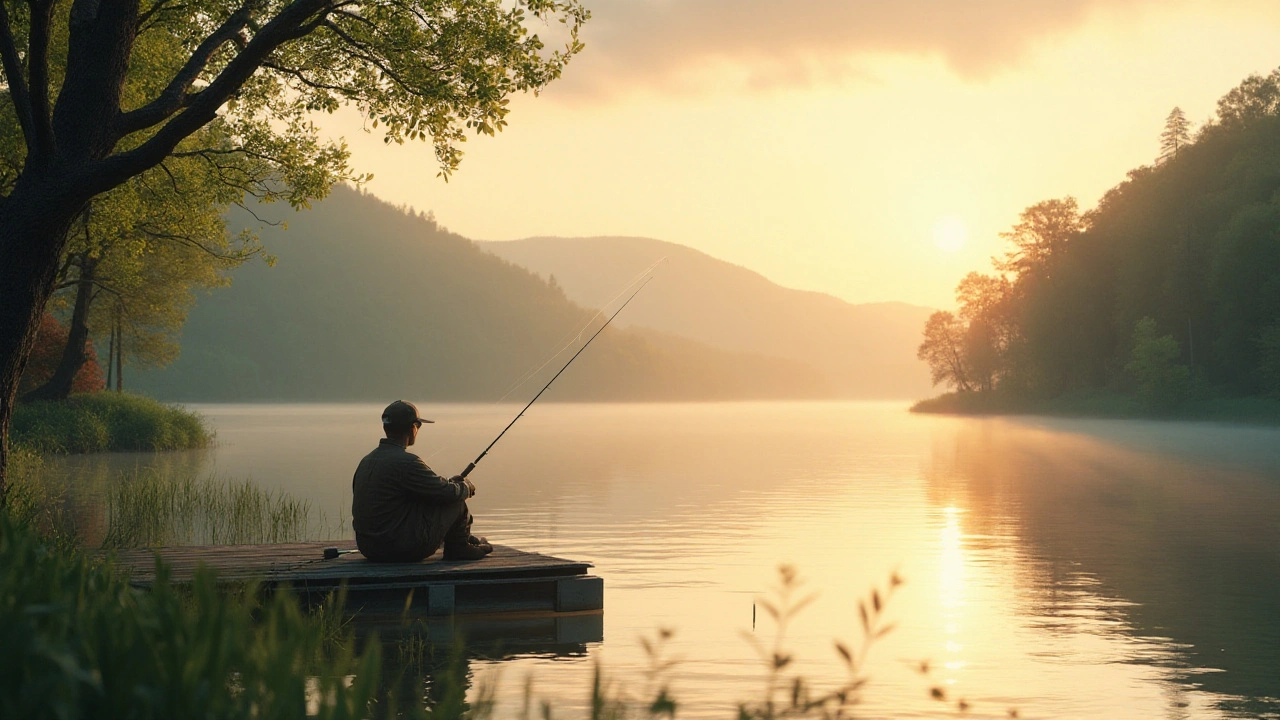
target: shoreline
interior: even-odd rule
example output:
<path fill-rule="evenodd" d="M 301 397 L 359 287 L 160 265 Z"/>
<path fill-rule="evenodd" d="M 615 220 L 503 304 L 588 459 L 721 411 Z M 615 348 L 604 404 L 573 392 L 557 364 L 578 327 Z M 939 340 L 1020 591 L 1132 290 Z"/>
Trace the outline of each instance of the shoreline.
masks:
<path fill-rule="evenodd" d="M 1086 392 L 1045 399 L 1027 398 L 995 393 L 948 393 L 915 402 L 908 410 L 913 413 L 975 417 L 990 416 L 1038 416 L 1062 418 L 1193 422 L 1207 422 L 1259 426 L 1280 426 L 1280 400 L 1261 397 L 1211 397 L 1191 400 L 1175 412 L 1154 412 L 1143 408 L 1134 397 L 1110 391 Z"/>

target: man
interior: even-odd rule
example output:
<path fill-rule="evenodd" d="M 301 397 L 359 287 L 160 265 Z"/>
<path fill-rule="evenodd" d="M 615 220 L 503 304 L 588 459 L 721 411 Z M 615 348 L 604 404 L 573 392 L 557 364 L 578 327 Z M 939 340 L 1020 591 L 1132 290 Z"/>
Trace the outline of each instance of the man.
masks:
<path fill-rule="evenodd" d="M 477 560 L 492 552 L 492 546 L 483 539 L 470 536 L 472 519 L 465 501 L 475 495 L 475 485 L 460 476 L 445 479 L 434 472 L 418 456 L 407 451 L 407 447 L 414 444 L 422 424 L 434 422 L 420 417 L 414 404 L 398 400 L 383 410 L 382 419 L 385 436 L 377 447 L 360 461 L 353 479 L 352 521 L 358 549 L 369 560 L 377 562 L 417 562 L 433 554 L 444 543 L 443 560 Z"/>

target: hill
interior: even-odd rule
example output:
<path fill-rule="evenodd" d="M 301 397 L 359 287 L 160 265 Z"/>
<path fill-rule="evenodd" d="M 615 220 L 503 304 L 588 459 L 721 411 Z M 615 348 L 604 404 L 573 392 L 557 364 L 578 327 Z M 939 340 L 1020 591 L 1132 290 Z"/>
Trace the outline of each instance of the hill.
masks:
<path fill-rule="evenodd" d="M 570 301 L 561 289 L 528 271 L 480 250 L 470 241 L 438 226 L 431 218 L 403 210 L 344 186 L 308 211 L 289 215 L 289 230 L 267 225 L 261 232 L 264 246 L 279 259 L 274 267 L 255 264 L 236 271 L 234 284 L 199 301 L 183 330 L 181 358 L 168 369 L 125 374 L 126 386 L 166 399 L 196 401 L 331 401 L 405 398 L 428 400 L 496 400 L 530 369 L 539 365 L 597 313 Z M 564 399 L 623 400 L 681 400 L 820 397 L 829 393 L 818 372 L 800 363 L 757 354 L 728 351 L 658 331 L 609 328 L 547 395 Z M 531 397 L 541 383 L 530 383 L 511 394 L 512 399 Z M 626 313 L 657 300 L 658 293 L 645 292 Z M 555 362 L 536 377 L 544 383 L 557 368 Z"/>
<path fill-rule="evenodd" d="M 638 273 L 664 257 L 668 259 L 646 291 L 645 303 L 627 311 L 625 322 L 632 326 L 648 326 L 733 352 L 770 355 L 810 365 L 821 373 L 836 396 L 858 398 L 913 398 L 929 394 L 932 387 L 927 366 L 915 357 L 922 327 L 932 309 L 900 303 L 851 304 L 829 295 L 781 287 L 759 274 L 684 246 L 652 239 L 628 237 L 563 238 L 536 237 L 522 240 L 477 243 L 483 249 L 555 281 L 572 301 L 591 307 L 606 301 Z"/>
<path fill-rule="evenodd" d="M 1174 107 L 1160 136 L 1163 152 L 1156 162 L 1133 169 L 1092 208 L 1081 209 L 1074 197 L 1047 199 L 1028 207 L 1005 237 L 1009 240 L 1008 254 L 995 260 L 992 275 L 971 274 L 958 285 L 959 316 L 940 313 L 929 320 L 925 348 L 941 378 L 958 392 L 919 406 L 922 411 L 966 412 L 1070 410 L 1078 414 L 1144 415 L 1274 422 L 1280 415 L 1280 72 L 1250 76 L 1219 100 L 1216 116 L 1194 132 L 1180 109 Z"/>

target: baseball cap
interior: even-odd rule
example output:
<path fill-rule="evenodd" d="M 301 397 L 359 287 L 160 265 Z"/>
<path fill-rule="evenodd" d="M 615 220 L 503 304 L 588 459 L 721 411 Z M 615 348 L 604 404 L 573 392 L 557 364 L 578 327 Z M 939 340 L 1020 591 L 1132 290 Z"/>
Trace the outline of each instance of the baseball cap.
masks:
<path fill-rule="evenodd" d="M 416 406 L 406 401 L 397 400 L 386 407 L 382 414 L 382 425 L 397 425 L 406 426 L 416 422 L 425 423 L 433 423 L 434 421 L 419 417 Z"/>

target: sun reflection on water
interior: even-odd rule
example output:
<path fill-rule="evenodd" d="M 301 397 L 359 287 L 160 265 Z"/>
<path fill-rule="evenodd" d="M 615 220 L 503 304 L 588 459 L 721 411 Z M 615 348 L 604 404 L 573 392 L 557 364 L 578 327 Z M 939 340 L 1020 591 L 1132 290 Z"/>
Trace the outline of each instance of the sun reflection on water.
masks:
<path fill-rule="evenodd" d="M 945 636 L 944 649 L 946 654 L 941 666 L 947 671 L 942 681 L 952 686 L 958 681 L 957 674 L 966 664 L 962 655 L 964 647 L 959 638 L 964 627 L 966 601 L 965 594 L 965 566 L 966 562 L 960 518 L 964 511 L 951 504 L 943 509 L 944 523 L 940 531 L 940 603 Z"/>

